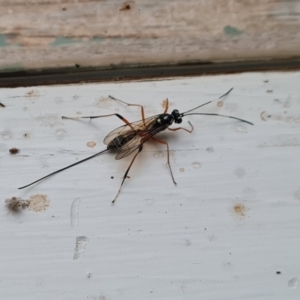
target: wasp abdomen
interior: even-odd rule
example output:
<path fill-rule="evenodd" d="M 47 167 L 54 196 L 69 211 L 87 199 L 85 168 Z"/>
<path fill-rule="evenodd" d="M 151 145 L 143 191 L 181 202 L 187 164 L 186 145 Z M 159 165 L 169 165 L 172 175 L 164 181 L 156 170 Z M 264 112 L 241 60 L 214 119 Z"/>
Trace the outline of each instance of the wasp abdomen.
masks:
<path fill-rule="evenodd" d="M 130 134 L 116 136 L 108 145 L 107 148 L 111 150 L 115 150 L 120 148 L 126 144 L 133 139 L 136 135 L 135 131 Z"/>

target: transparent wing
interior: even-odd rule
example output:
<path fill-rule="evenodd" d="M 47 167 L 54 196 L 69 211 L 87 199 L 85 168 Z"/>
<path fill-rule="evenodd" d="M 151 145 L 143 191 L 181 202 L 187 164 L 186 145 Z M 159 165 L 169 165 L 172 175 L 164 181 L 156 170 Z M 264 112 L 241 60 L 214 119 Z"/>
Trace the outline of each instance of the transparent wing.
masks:
<path fill-rule="evenodd" d="M 117 128 L 109 133 L 104 139 L 104 144 L 107 145 L 116 137 L 120 135 L 126 135 L 132 133 L 133 129 L 135 131 L 142 130 L 146 129 L 153 120 L 158 119 L 156 118 L 160 115 L 156 115 L 145 119 L 145 122 L 142 121 L 144 120 L 141 120 L 130 123 L 130 127 L 128 124 L 126 124 Z"/>
<path fill-rule="evenodd" d="M 161 131 L 167 128 L 167 125 L 161 125 L 159 126 L 155 126 L 147 128 L 146 129 L 139 132 L 128 142 L 118 150 L 118 154 L 116 155 L 116 159 L 118 160 L 123 158 L 129 155 L 135 151 L 139 148 L 141 144 L 143 144 L 156 134 Z"/>
<path fill-rule="evenodd" d="M 121 159 L 129 155 L 138 149 L 142 143 L 143 144 L 145 142 L 143 137 L 139 135 L 136 135 L 136 136 L 123 146 L 118 150 L 118 153 L 115 158 L 117 160 Z"/>

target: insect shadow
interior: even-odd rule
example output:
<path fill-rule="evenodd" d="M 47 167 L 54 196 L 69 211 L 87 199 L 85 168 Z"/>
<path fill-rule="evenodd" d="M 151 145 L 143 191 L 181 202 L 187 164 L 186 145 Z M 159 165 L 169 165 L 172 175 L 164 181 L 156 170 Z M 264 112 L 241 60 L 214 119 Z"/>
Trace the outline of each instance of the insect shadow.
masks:
<path fill-rule="evenodd" d="M 253 123 L 236 117 L 213 113 L 198 113 L 192 111 L 225 97 L 234 89 L 232 87 L 228 92 L 216 99 L 205 103 L 185 112 L 181 113 L 176 109 L 171 112 L 173 113 L 167 113 L 169 105 L 168 98 L 166 100 L 164 113 L 145 118 L 144 107 L 138 104 L 131 104 L 116 98 L 108 96 L 113 100 L 126 104 L 128 106 L 135 106 L 140 107 L 142 119 L 131 123 L 121 115 L 116 113 L 112 114 L 104 115 L 80 117 L 68 117 L 62 116 L 62 119 L 70 119 L 74 120 L 83 119 L 93 119 L 105 117 L 115 116 L 122 120 L 125 124 L 117 128 L 108 134 L 104 139 L 104 144 L 107 145 L 107 148 L 95 154 L 47 175 L 27 185 L 21 187 L 18 189 L 23 189 L 43 180 L 53 175 L 93 158 L 107 151 L 116 151 L 117 153 L 115 158 L 118 160 L 128 156 L 136 151 L 134 156 L 125 173 L 118 191 L 112 202 L 113 204 L 119 195 L 122 187 L 128 175 L 129 171 L 135 160 L 138 154 L 142 151 L 144 143 L 151 139 L 152 140 L 158 143 L 166 145 L 167 149 L 167 162 L 173 182 L 176 184 L 170 163 L 169 145 L 166 141 L 153 137 L 158 133 L 167 129 L 173 131 L 183 130 L 191 134 L 194 128 L 192 124 L 188 121 L 191 128 L 187 129 L 182 127 L 172 128 L 168 128 L 174 123 L 178 124 L 182 123 L 182 118 L 189 115 L 203 115 L 223 117 L 229 118 L 253 125 Z"/>

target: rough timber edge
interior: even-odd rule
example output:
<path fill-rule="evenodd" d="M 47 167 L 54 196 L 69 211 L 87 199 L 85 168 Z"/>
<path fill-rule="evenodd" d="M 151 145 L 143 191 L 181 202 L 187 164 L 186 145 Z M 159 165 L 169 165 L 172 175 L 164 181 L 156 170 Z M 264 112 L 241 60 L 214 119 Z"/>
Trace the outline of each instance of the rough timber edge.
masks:
<path fill-rule="evenodd" d="M 26 71 L 20 71 L 0 73 L 0 87 L 11 87 L 49 85 L 97 82 L 122 81 L 139 80 L 148 80 L 171 77 L 196 76 L 226 74 L 249 72 L 274 71 L 295 71 L 300 69 L 300 58 L 294 58 L 290 59 L 276 59 L 251 61 L 221 62 L 216 63 L 210 62 L 192 62 L 179 64 L 154 66 L 150 65 L 142 66 L 132 66 L 121 65 L 108 68 L 82 67 L 78 65 L 74 68 L 69 67 Z"/>

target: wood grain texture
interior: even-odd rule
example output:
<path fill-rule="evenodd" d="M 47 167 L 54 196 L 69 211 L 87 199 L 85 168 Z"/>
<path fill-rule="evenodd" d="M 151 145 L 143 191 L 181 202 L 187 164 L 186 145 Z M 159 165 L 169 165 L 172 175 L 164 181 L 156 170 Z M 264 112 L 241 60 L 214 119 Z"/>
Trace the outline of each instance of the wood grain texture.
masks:
<path fill-rule="evenodd" d="M 160 64 L 196 61 L 222 61 L 277 58 L 287 58 L 299 56 L 300 40 L 300 1 L 288 1 L 268 0 L 258 1 L 250 0 L 244 1 L 230 0 L 221 2 L 216 0 L 161 1 L 155 0 L 151 1 L 139 0 L 126 2 L 113 0 L 109 1 L 91 1 L 87 0 L 73 1 L 49 0 L 33 1 L 14 1 L 0 0 L 0 71 L 79 66 L 107 67 L 111 65 L 127 65 Z"/>
<path fill-rule="evenodd" d="M 156 299 L 259 299 L 290 300 L 299 299 L 300 259 L 299 253 L 300 241 L 300 192 L 299 171 L 300 123 L 299 72 L 291 73 L 262 73 L 175 79 L 157 81 L 2 89 L 1 101 L 5 106 L 0 109 L 0 186 L 1 196 L 0 227 L 1 241 L 0 299 L 44 300 L 53 299 L 91 300 Z M 174 186 L 166 162 L 166 150 L 164 145 L 147 143 L 134 165 L 115 205 L 111 205 L 125 171 L 130 162 L 130 157 L 117 161 L 114 154 L 105 154 L 50 178 L 26 190 L 16 189 L 51 172 L 104 149 L 103 139 L 109 132 L 123 123 L 116 117 L 89 121 L 62 120 L 61 115 L 74 116 L 107 114 L 117 112 L 132 121 L 140 119 L 140 110 L 135 107 L 126 107 L 107 98 L 109 94 L 130 102 L 144 105 L 147 117 L 162 112 L 165 98 L 169 98 L 171 111 L 175 108 L 185 111 L 221 95 L 231 87 L 235 88 L 223 102 L 216 101 L 200 111 L 233 115 L 253 122 L 254 126 L 223 118 L 199 116 L 185 117 L 182 126 L 187 127 L 190 120 L 195 128 L 192 134 L 182 131 L 161 133 L 160 138 L 168 141 L 171 149 L 171 163 L 178 186 Z M 25 208 L 17 212 L 9 210 L 4 201 L 13 197 L 35 200 L 35 211 Z M 20 152 L 13 155 L 8 150 L 15 146 Z M 37 198 L 49 200 L 39 204 Z"/>

